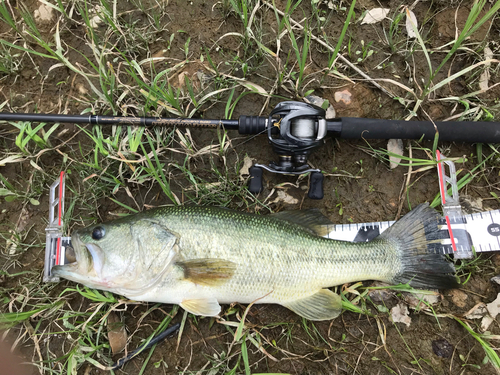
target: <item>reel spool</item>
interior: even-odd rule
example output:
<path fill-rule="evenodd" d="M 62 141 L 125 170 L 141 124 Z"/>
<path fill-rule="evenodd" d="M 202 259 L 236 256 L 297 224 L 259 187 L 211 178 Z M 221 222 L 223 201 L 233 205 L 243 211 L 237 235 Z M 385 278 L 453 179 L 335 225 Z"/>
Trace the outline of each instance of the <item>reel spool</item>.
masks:
<path fill-rule="evenodd" d="M 325 118 L 326 112 L 322 108 L 306 103 L 290 101 L 278 103 L 267 119 L 267 128 L 268 138 L 274 152 L 279 155 L 278 163 L 272 162 L 268 165 L 257 164 L 250 168 L 250 177 L 249 190 L 253 193 L 259 193 L 262 189 L 262 175 L 263 169 L 273 173 L 296 175 L 310 173 L 310 185 L 308 197 L 312 199 L 323 199 L 323 176 L 320 170 L 310 168 L 307 162 L 308 156 L 323 143 L 323 139 L 327 134 L 327 123 Z"/>

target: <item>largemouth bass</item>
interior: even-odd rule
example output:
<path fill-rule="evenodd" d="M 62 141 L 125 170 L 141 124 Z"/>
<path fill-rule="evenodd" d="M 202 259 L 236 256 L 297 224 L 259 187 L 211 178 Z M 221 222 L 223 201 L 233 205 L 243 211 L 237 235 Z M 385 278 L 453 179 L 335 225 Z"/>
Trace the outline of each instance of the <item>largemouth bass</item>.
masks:
<path fill-rule="evenodd" d="M 436 211 L 425 205 L 420 205 L 371 242 L 355 243 L 327 239 L 321 236 L 328 230 L 328 220 L 315 210 L 285 212 L 269 215 L 258 215 L 211 207 L 167 207 L 154 209 L 76 231 L 71 237 L 77 262 L 52 268 L 52 274 L 95 288 L 114 292 L 134 300 L 177 304 L 194 315 L 217 316 L 221 310 L 220 304 L 236 302 L 245 303 L 273 303 L 282 305 L 310 320 L 329 320 L 339 315 L 342 305 L 340 296 L 325 288 L 350 282 L 366 280 L 378 280 L 390 283 L 408 283 L 417 288 L 447 289 L 457 287 L 453 264 L 433 251 L 433 244 L 439 243 Z"/>

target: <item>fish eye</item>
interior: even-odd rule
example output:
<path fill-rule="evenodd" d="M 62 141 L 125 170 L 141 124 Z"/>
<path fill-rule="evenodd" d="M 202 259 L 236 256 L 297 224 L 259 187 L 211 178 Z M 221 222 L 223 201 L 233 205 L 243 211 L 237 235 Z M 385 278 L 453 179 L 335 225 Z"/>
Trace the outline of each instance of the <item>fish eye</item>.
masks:
<path fill-rule="evenodd" d="M 92 232 L 92 239 L 97 240 L 99 240 L 103 238 L 105 234 L 105 230 L 103 227 L 99 226 L 98 226 L 94 228 Z"/>

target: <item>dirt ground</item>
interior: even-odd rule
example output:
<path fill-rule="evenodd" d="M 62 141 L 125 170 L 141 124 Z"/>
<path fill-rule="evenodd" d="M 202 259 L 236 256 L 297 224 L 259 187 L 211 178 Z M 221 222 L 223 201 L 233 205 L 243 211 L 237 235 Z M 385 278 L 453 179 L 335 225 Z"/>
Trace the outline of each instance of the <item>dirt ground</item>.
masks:
<path fill-rule="evenodd" d="M 245 373 L 245 362 L 253 373 L 326 374 L 497 374 L 492 365 L 486 362 L 483 347 L 451 314 L 467 321 L 476 332 L 480 332 L 480 320 L 465 320 L 464 315 L 479 303 L 491 303 L 500 291 L 500 286 L 489 280 L 500 273 L 500 254 L 481 254 L 472 262 L 463 262 L 459 274 L 464 286 L 458 291 L 441 291 L 433 312 L 412 309 L 407 294 L 388 291 L 380 302 L 376 297 L 360 302 L 372 313 L 368 315 L 347 311 L 333 321 L 309 323 L 282 306 L 253 305 L 247 314 L 248 339 L 243 350 L 241 342 L 233 343 L 234 332 L 246 306 L 223 306 L 223 317 L 216 319 L 188 316 L 179 342 L 177 334 L 157 345 L 154 351 L 142 353 L 114 373 L 135 374 L 202 374 Z M 137 209 L 171 203 L 157 184 L 132 183 L 115 191 L 108 177 L 122 172 L 113 163 L 106 172 L 82 168 L 70 158 L 93 155 L 94 142 L 74 124 L 61 125 L 49 138 L 51 147 L 36 151 L 20 162 L 0 165 L 2 177 L 40 202 L 34 206 L 28 199 L 0 200 L 0 230 L 3 238 L 0 281 L 0 312 L 28 311 L 37 306 L 63 300 L 65 315 L 47 310 L 5 330 L 2 338 L 16 347 L 25 362 L 39 362 L 39 367 L 29 367 L 29 374 L 70 373 L 67 355 L 76 351 L 80 354 L 75 374 L 108 374 L 85 357 L 88 352 L 92 361 L 107 364 L 124 356 L 110 351 L 102 314 L 113 306 L 129 335 L 127 350 L 130 354 L 168 315 L 173 313 L 172 323 L 183 322 L 183 311 L 172 306 L 149 303 L 120 303 L 119 296 L 103 307 L 78 293 L 73 282 L 42 284 L 49 184 L 61 169 L 69 170 L 66 208 L 70 211 L 69 231 L 97 221 L 109 220 L 126 211 L 116 201 Z M 258 197 L 273 211 L 318 208 L 335 224 L 395 220 L 420 203 L 432 201 L 440 191 L 435 168 L 413 174 L 419 167 L 400 166 L 391 170 L 386 161 L 373 156 L 371 149 L 387 148 L 387 140 L 366 141 L 328 138 L 309 158 L 310 165 L 325 172 L 324 200 L 307 199 L 308 179 L 264 173 L 264 189 Z M 276 72 L 268 58 L 248 53 L 237 36 L 220 37 L 228 33 L 242 32 L 241 20 L 223 10 L 224 1 L 168 1 L 164 28 L 144 47 L 126 51 L 138 61 L 152 55 L 184 60 L 184 47 L 189 38 L 190 61 L 169 80 L 182 86 L 182 77 L 210 71 L 200 57 L 207 48 L 221 70 L 238 76 L 231 65 L 238 59 L 249 61 L 250 73 L 244 78 L 270 91 Z M 32 64 L 27 57 L 19 74 L 0 76 L 1 95 L 9 102 L 3 110 L 20 112 L 79 113 L 89 107 L 90 88 L 83 78 L 66 68 L 53 69 L 54 61 L 31 54 Z M 329 63 L 325 48 L 313 43 L 306 72 L 311 82 L 307 88 L 333 105 L 337 117 L 403 119 L 409 110 L 340 63 L 339 71 L 353 81 L 319 73 Z M 408 55 L 393 52 L 382 42 L 385 24 L 357 25 L 348 32 L 353 51 L 372 40 L 377 52 L 356 66 L 375 77 L 422 84 L 430 76 L 421 52 Z M 218 153 L 190 158 L 189 172 L 206 182 L 219 182 L 213 171 L 227 169 L 228 177 L 242 188 L 238 168 L 247 155 L 255 163 L 267 164 L 277 158 L 264 135 L 243 136 L 232 130 L 226 132 L 231 143 L 223 159 Z M 438 48 L 452 39 L 467 17 L 470 4 L 457 2 L 421 1 L 413 9 L 418 20 L 428 20 L 423 29 L 430 48 Z M 498 156 L 494 156 L 459 193 L 469 200 L 481 201 L 480 211 L 500 209 L 499 201 L 494 194 L 500 187 Z M 279 87 L 271 99 L 253 94 L 242 97 L 232 116 L 267 114 L 279 101 L 299 99 L 289 86 Z M 440 142 L 439 148 L 448 157 L 464 157 L 468 160 L 456 166 L 464 174 L 479 165 L 477 144 Z M 71 47 L 66 58 L 85 64 L 79 51 L 92 56 L 83 28 L 75 24 L 60 36 Z M 457 113 L 456 102 L 426 100 L 417 119 L 444 120 Z M 271 50 L 276 50 L 275 14 L 263 5 L 257 14 L 264 41 Z M 172 192 L 184 203 L 193 204 L 191 184 L 186 175 L 173 169 L 169 174 Z M 471 91 L 474 76 L 468 75 L 451 82 L 436 93 L 437 97 L 461 96 Z M 320 31 L 334 39 L 340 35 L 347 12 L 330 12 L 326 2 L 320 4 L 330 18 Z M 15 141 L 16 129 L 7 124 L 0 124 L 0 159 L 18 151 Z M 468 53 L 457 53 L 435 78 L 437 82 L 475 62 Z M 498 42 L 500 27 L 498 19 L 483 26 L 471 38 L 471 43 Z M 190 134 L 198 149 L 219 143 L 217 130 L 191 129 Z M 405 155 L 427 160 L 433 142 L 404 141 Z M 202 107 L 193 117 L 223 118 L 227 97 Z M 235 209 L 270 213 L 266 209 L 236 194 L 226 205 Z M 411 325 L 392 322 L 389 310 L 400 303 L 410 306 Z M 400 2 L 363 0 L 356 4 L 356 14 L 380 6 L 396 10 Z M 143 21 L 147 16 L 130 2 L 119 2 L 118 13 Z M 498 104 L 500 86 L 480 95 L 485 107 Z M 185 163 L 185 155 L 172 152 L 162 156 L 165 165 Z M 293 16 L 298 20 L 307 17 L 313 22 L 311 3 L 305 2 Z M 346 89 L 353 95 L 350 104 L 335 101 L 335 93 Z M 89 319 L 87 336 L 80 336 L 69 329 Z M 215 204 L 214 190 L 200 197 L 199 204 Z M 487 330 L 493 335 L 500 335 L 500 325 L 496 318 Z M 282 39 L 282 58 L 292 51 L 291 43 Z M 0 23 L 1 38 L 8 39 L 9 25 Z M 19 235 L 19 251 L 11 247 L 13 233 Z M 406 96 L 401 87 L 389 86 L 395 96 Z M 284 191 L 295 203 L 277 198 L 277 191 Z M 41 3 L 30 0 L 24 4 L 32 12 Z M 490 86 L 500 81 L 498 71 L 490 77 Z M 442 54 L 431 54 L 433 65 L 438 65 Z M 484 144 L 479 159 L 493 152 Z M 52 33 L 55 25 L 48 23 L 41 32 Z M 93 110 L 110 111 L 105 105 L 96 103 Z M 126 114 L 134 114 L 136 108 L 123 106 Z M 167 50 L 165 46 L 173 32 L 177 33 Z M 283 10 L 286 4 L 277 0 L 276 6 Z M 112 129 L 104 129 L 104 136 L 112 135 Z M 119 77 L 130 80 L 122 70 Z M 389 68 L 376 68 L 385 62 Z M 496 350 L 497 340 L 489 343 Z M 93 343 L 82 337 L 93 337 Z"/>

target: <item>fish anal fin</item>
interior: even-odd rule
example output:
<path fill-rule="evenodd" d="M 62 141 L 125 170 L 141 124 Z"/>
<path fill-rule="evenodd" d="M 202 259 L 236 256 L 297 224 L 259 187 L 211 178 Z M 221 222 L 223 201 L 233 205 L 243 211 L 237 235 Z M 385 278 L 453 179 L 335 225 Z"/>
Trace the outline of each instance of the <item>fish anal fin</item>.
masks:
<path fill-rule="evenodd" d="M 284 211 L 277 213 L 272 214 L 271 216 L 276 218 L 296 224 L 301 226 L 313 233 L 319 236 L 325 236 L 333 230 L 333 223 L 327 218 L 317 209 L 309 209 L 305 210 L 289 211 Z"/>
<path fill-rule="evenodd" d="M 180 305 L 183 309 L 195 315 L 210 316 L 216 316 L 221 312 L 221 307 L 218 302 L 215 298 L 211 297 L 212 298 L 190 299 L 182 301 Z"/>
<path fill-rule="evenodd" d="M 223 284 L 233 277 L 236 267 L 236 263 L 222 259 L 203 258 L 201 259 L 196 259 L 181 261 L 175 263 L 184 270 L 184 279 L 188 280 L 196 284 L 206 286 L 218 286 Z"/>
<path fill-rule="evenodd" d="M 283 305 L 293 311 L 297 314 L 309 320 L 315 321 L 330 320 L 335 318 L 342 312 L 342 301 L 340 296 L 327 289 L 321 289 L 320 291 L 310 296 L 289 302 L 283 303 Z"/>

